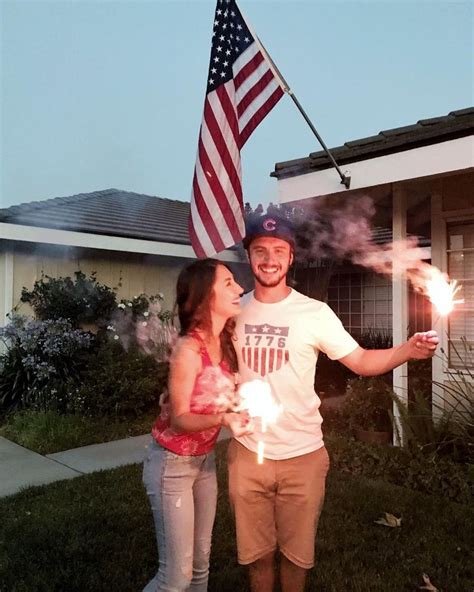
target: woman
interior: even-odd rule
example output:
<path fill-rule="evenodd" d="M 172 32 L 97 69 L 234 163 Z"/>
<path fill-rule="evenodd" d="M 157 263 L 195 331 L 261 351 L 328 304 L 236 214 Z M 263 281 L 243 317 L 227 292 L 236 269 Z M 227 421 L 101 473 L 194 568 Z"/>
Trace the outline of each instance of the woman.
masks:
<path fill-rule="evenodd" d="M 144 464 L 144 482 L 153 512 L 159 555 L 159 570 L 143 592 L 186 591 L 203 592 L 207 590 L 212 529 L 215 516 L 217 489 L 213 448 L 222 426 L 229 428 L 235 436 L 248 433 L 245 415 L 230 412 L 235 392 L 236 357 L 232 342 L 233 318 L 239 312 L 242 289 L 235 281 L 231 272 L 225 265 L 213 259 L 195 261 L 181 272 L 177 284 L 177 305 L 180 324 L 180 336 L 170 361 L 169 396 L 152 430 L 153 439 Z"/>

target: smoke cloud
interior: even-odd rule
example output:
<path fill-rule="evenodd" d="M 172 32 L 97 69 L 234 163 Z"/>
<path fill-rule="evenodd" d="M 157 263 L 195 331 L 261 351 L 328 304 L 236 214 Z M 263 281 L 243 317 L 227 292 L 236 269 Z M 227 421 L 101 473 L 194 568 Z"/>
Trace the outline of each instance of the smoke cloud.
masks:
<path fill-rule="evenodd" d="M 322 203 L 308 211 L 294 211 L 301 239 L 298 251 L 298 260 L 313 261 L 323 259 L 344 260 L 386 276 L 401 277 L 404 273 L 415 290 L 427 295 L 431 282 L 447 282 L 447 276 L 437 268 L 426 262 L 426 250 L 418 246 L 418 239 L 414 237 L 378 245 L 373 239 L 373 225 L 372 220 L 376 210 L 371 199 L 365 196 L 343 201 L 335 206 Z"/>

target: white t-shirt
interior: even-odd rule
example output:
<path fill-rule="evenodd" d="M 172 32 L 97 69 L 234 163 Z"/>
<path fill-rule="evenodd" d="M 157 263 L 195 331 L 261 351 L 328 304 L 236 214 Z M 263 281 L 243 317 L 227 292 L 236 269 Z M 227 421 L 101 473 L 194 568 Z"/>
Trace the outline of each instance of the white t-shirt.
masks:
<path fill-rule="evenodd" d="M 320 350 L 333 360 L 344 357 L 356 349 L 359 345 L 344 328 L 337 316 L 326 304 L 292 290 L 286 298 L 276 303 L 263 303 L 256 300 L 253 291 L 242 298 L 242 311 L 236 320 L 236 345 L 241 383 L 259 378 L 269 383 L 276 400 L 283 408 L 276 422 L 267 426 L 265 433 L 259 432 L 259 421 L 255 422 L 256 430 L 250 435 L 237 438 L 250 451 L 257 452 L 259 439 L 264 442 L 264 456 L 270 459 L 280 460 L 294 457 L 314 451 L 323 446 L 323 440 L 321 428 L 322 418 L 319 412 L 320 400 L 314 390 L 315 367 Z"/>

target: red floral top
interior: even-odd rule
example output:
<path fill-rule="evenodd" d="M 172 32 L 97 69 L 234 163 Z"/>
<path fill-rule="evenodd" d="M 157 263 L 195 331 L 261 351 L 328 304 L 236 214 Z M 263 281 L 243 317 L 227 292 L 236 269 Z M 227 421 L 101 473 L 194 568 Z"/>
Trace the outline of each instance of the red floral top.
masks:
<path fill-rule="evenodd" d="M 198 334 L 194 333 L 190 335 L 200 343 L 200 352 L 202 363 L 202 369 L 196 378 L 190 402 L 190 412 L 197 414 L 216 414 L 224 412 L 231 408 L 235 395 L 235 377 L 225 360 L 221 361 L 219 365 L 214 366 L 210 358 L 204 343 Z M 179 455 L 188 456 L 202 455 L 211 451 L 214 446 L 220 431 L 220 426 L 213 427 L 199 432 L 177 432 L 170 425 L 170 402 L 166 400 L 162 403 L 161 412 L 152 429 L 152 436 L 161 446 Z"/>

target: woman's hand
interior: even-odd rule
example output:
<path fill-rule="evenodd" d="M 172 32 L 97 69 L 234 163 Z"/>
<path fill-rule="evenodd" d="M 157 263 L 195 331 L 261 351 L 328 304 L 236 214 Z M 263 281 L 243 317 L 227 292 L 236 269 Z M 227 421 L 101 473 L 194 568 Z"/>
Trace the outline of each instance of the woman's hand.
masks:
<path fill-rule="evenodd" d="M 234 437 L 240 437 L 252 433 L 252 430 L 250 428 L 250 418 L 247 412 L 243 412 L 237 413 L 233 412 L 223 413 L 222 425 L 227 428 L 231 431 Z"/>

